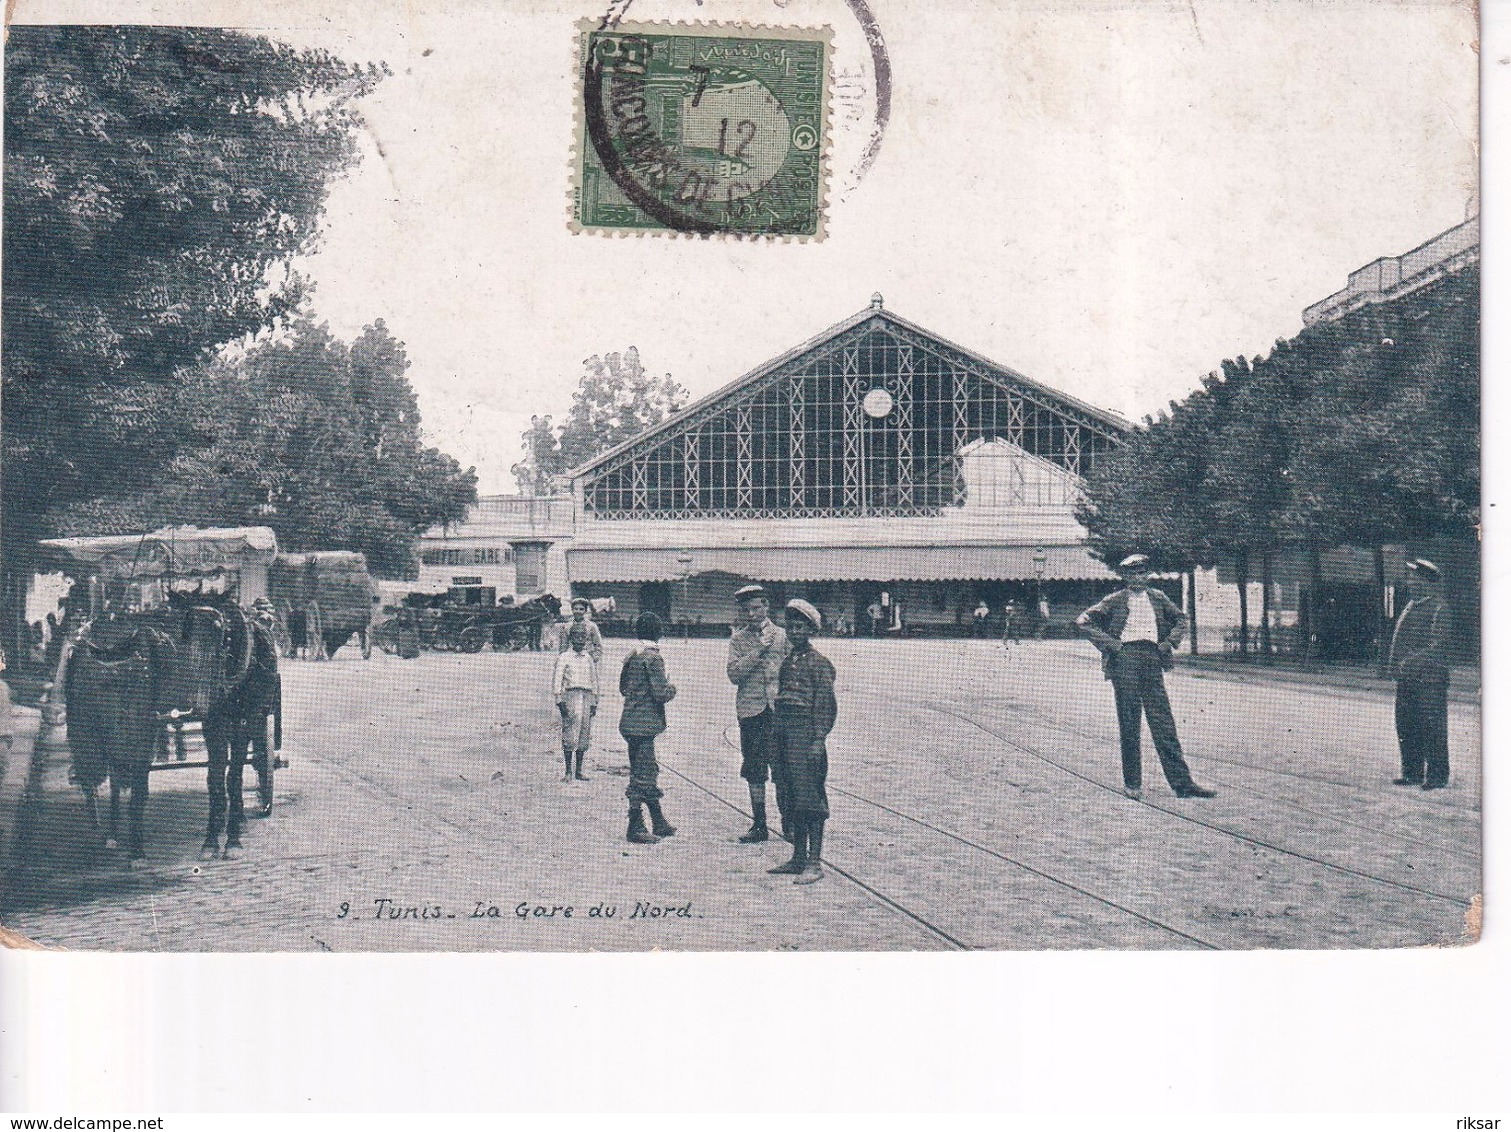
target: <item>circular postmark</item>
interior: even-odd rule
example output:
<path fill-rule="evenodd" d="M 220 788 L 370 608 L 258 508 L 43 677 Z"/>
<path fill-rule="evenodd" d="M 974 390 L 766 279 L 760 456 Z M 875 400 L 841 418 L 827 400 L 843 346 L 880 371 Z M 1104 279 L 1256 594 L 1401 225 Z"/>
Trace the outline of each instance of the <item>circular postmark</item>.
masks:
<path fill-rule="evenodd" d="M 614 25 L 590 31 L 583 54 L 583 106 L 585 134 L 602 172 L 625 200 L 657 226 L 696 234 L 813 235 L 819 232 L 824 173 L 822 148 L 827 35 L 795 29 L 761 29 L 760 35 L 719 28 L 695 31 L 683 25 Z"/>

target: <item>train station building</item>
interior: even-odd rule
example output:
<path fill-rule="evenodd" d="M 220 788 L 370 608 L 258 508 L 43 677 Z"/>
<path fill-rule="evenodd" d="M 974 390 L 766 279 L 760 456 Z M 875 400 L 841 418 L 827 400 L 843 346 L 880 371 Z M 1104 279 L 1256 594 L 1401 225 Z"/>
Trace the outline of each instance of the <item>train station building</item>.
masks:
<path fill-rule="evenodd" d="M 739 378 L 640 435 L 571 472 L 571 500 L 484 499 L 466 524 L 426 535 L 420 554 L 434 582 L 493 578 L 496 592 L 528 596 L 524 576 L 507 568 L 526 545 L 546 563 L 539 588 L 563 579 L 574 594 L 614 598 L 621 619 L 651 608 L 674 624 L 727 626 L 733 590 L 753 580 L 768 585 L 777 601 L 800 596 L 816 604 L 831 621 L 867 632 L 879 607 L 882 629 L 949 632 L 971 625 L 971 611 L 984 600 L 998 617 L 1009 600 L 1033 610 L 1042 596 L 1055 619 L 1066 619 L 1106 590 L 1113 574 L 1088 551 L 1074 511 L 1083 477 L 1123 436 L 1128 422 L 956 345 L 887 310 L 878 294 L 865 309 Z M 529 506 L 548 509 L 550 519 L 524 515 Z"/>

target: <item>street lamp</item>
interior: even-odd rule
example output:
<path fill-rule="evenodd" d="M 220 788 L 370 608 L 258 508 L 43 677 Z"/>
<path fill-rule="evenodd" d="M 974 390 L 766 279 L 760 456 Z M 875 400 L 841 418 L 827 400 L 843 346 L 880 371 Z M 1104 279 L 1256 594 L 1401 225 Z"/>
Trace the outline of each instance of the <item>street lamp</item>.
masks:
<path fill-rule="evenodd" d="M 1035 607 L 1035 618 L 1038 625 L 1038 636 L 1042 637 L 1047 629 L 1047 618 L 1042 615 L 1043 606 L 1042 585 L 1047 563 L 1047 554 L 1043 545 L 1035 548 L 1033 559 L 1036 584 Z"/>
<path fill-rule="evenodd" d="M 685 616 L 685 610 L 689 603 L 689 582 L 692 569 L 693 557 L 690 551 L 684 549 L 677 555 L 676 560 L 683 587 L 684 616 L 682 619 L 685 625 L 691 620 Z M 684 630 L 684 636 L 686 637 L 688 630 Z"/>

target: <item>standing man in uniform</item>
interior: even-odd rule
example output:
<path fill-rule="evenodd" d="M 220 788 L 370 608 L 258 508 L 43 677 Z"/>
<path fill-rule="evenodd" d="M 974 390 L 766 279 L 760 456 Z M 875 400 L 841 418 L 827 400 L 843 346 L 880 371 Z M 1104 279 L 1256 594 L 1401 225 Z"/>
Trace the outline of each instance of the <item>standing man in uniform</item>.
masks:
<path fill-rule="evenodd" d="M 1410 600 L 1396 622 L 1391 641 L 1388 668 L 1397 681 L 1395 714 L 1401 761 L 1401 776 L 1393 781 L 1396 786 L 1420 786 L 1424 791 L 1446 787 L 1449 776 L 1447 727 L 1448 645 L 1452 616 L 1442 596 L 1441 571 L 1429 560 L 1418 558 L 1407 563 Z"/>
<path fill-rule="evenodd" d="M 587 597 L 578 596 L 571 599 L 571 619 L 563 629 L 558 646 L 558 653 L 566 652 L 572 647 L 570 643 L 570 633 L 573 626 L 582 625 L 587 635 L 586 650 L 595 665 L 601 664 L 603 655 L 603 644 L 601 632 L 596 624 L 589 616 L 591 602 Z"/>
<path fill-rule="evenodd" d="M 821 628 L 821 616 L 815 607 L 800 598 L 787 603 L 785 614 L 790 651 L 780 670 L 776 706 L 778 759 L 789 790 L 789 816 L 793 855 L 789 861 L 767 871 L 777 875 L 793 875 L 795 884 L 813 884 L 822 878 L 821 860 L 824 826 L 829 816 L 826 787 L 828 765 L 826 739 L 835 724 L 837 709 L 834 688 L 836 673 L 831 663 L 811 646 L 810 639 Z"/>
<path fill-rule="evenodd" d="M 1187 620 L 1180 608 L 1161 590 L 1149 587 L 1150 563 L 1145 554 L 1131 554 L 1118 565 L 1125 586 L 1079 614 L 1075 624 L 1102 652 L 1104 676 L 1112 681 L 1119 725 L 1124 794 L 1136 800 L 1142 797 L 1141 743 L 1142 715 L 1146 715 L 1165 776 L 1177 798 L 1209 798 L 1216 792 L 1196 785 L 1183 756 L 1163 679 L 1163 671 L 1174 667 L 1173 655 L 1186 630 Z"/>
<path fill-rule="evenodd" d="M 763 587 L 749 584 L 734 593 L 744 623 L 731 636 L 725 673 L 736 688 L 736 712 L 740 730 L 741 776 L 747 783 L 753 816 L 752 828 L 738 839 L 745 844 L 768 841 L 766 786 L 769 773 L 773 781 L 784 838 L 790 835 L 786 780 L 774 755 L 775 706 L 779 671 L 790 650 L 786 634 L 769 616 L 769 599 Z"/>

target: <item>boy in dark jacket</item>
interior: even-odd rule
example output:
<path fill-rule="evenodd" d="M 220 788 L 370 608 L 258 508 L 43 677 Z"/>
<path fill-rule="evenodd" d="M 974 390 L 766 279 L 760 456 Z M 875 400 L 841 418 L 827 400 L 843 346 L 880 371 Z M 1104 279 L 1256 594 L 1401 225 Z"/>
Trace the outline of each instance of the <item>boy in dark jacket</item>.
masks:
<path fill-rule="evenodd" d="M 629 747 L 630 780 L 625 793 L 629 803 L 628 841 L 639 844 L 654 843 L 677 832 L 663 816 L 660 804 L 663 793 L 657 784 L 659 769 L 655 758 L 654 737 L 666 729 L 664 705 L 676 696 L 676 688 L 667 680 L 664 663 L 658 649 L 663 627 L 656 613 L 646 611 L 635 620 L 639 647 L 623 661 L 618 688 L 624 700 L 619 728 Z M 649 812 L 653 826 L 648 832 L 642 812 L 642 804 Z"/>
<path fill-rule="evenodd" d="M 834 726 L 837 710 L 834 694 L 835 671 L 831 663 L 811 646 L 810 637 L 821 627 L 821 617 L 816 608 L 800 598 L 787 603 L 785 621 L 791 651 L 781 665 L 776 698 L 776 754 L 788 784 L 793 856 L 787 863 L 767 871 L 779 875 L 794 875 L 797 884 L 811 884 L 822 878 L 821 859 L 824 825 L 829 815 L 826 792 L 827 764 L 826 737 Z"/>

